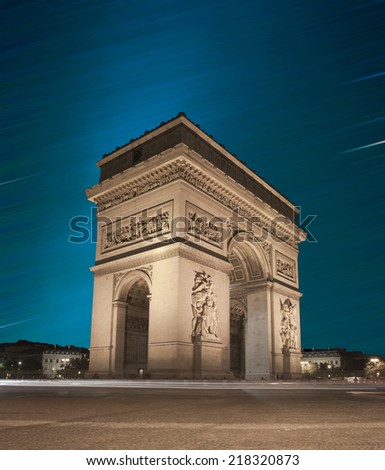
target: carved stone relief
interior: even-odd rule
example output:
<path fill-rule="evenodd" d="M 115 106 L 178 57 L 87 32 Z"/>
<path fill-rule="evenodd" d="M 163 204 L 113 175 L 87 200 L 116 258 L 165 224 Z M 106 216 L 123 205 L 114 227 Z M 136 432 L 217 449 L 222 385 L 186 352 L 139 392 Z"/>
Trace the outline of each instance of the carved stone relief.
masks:
<path fill-rule="evenodd" d="M 280 333 L 282 341 L 282 347 L 287 349 L 296 350 L 297 348 L 297 329 L 295 317 L 295 306 L 288 297 L 285 301 L 280 300 L 281 320 L 281 324 Z"/>
<path fill-rule="evenodd" d="M 211 276 L 203 271 L 199 272 L 196 271 L 191 297 L 191 304 L 193 317 L 192 322 L 192 337 L 200 337 L 204 339 L 214 339 L 218 338 L 218 326 L 217 303 L 217 297 L 215 293 L 215 287 Z"/>
<path fill-rule="evenodd" d="M 271 244 L 266 241 L 261 244 L 261 245 L 263 249 L 270 264 L 271 245 Z"/>
<path fill-rule="evenodd" d="M 246 309 L 247 311 L 246 304 L 246 298 L 241 297 L 243 298 L 237 299 L 235 299 L 231 301 L 230 312 L 230 326 L 233 327 L 238 327 L 243 324 L 246 318 Z"/>
<path fill-rule="evenodd" d="M 102 249 L 106 251 L 136 242 L 161 236 L 170 231 L 172 212 L 170 204 L 164 206 L 160 206 L 151 209 L 144 215 L 141 213 L 134 214 L 124 219 L 120 219 L 115 222 L 108 225 L 104 230 L 104 235 Z"/>
<path fill-rule="evenodd" d="M 117 274 L 116 272 L 114 276 L 115 278 L 115 286 L 117 286 L 120 282 L 120 280 L 124 277 L 127 272 L 117 272 Z"/>
<path fill-rule="evenodd" d="M 144 266 L 136 269 L 143 272 L 147 274 L 151 281 L 152 281 L 153 277 L 153 266 L 151 265 L 147 265 L 149 266 Z"/>
<path fill-rule="evenodd" d="M 295 261 L 282 254 L 277 251 L 276 254 L 276 271 L 278 275 L 282 276 L 291 280 L 294 281 L 296 280 L 296 272 Z"/>
<path fill-rule="evenodd" d="M 215 218 L 204 211 L 200 211 L 192 206 L 187 209 L 188 227 L 188 232 L 199 238 L 205 239 L 209 242 L 214 244 L 219 245 L 223 237 L 221 230 L 214 222 Z"/>

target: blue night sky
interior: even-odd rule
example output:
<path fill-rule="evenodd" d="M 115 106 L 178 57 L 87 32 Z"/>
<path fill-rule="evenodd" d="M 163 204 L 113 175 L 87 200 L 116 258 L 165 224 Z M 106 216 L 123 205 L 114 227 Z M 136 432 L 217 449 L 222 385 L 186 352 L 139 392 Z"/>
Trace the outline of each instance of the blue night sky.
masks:
<path fill-rule="evenodd" d="M 95 245 L 91 240 L 81 244 L 69 243 L 71 217 L 90 214 L 92 208 L 83 191 L 98 181 L 99 173 L 95 163 L 101 156 L 182 111 L 301 208 L 303 216 L 318 215 L 309 228 L 318 243 L 302 242 L 300 259 L 302 347 L 341 347 L 385 354 L 385 258 L 384 241 L 385 219 L 385 3 L 381 1 L 330 0 L 244 1 L 71 1 L 5 0 L 1 2 L 0 33 L 2 42 L 1 137 L 1 283 L 0 342 L 28 340 L 89 347 L 93 280 L 89 268 L 94 263 Z"/>

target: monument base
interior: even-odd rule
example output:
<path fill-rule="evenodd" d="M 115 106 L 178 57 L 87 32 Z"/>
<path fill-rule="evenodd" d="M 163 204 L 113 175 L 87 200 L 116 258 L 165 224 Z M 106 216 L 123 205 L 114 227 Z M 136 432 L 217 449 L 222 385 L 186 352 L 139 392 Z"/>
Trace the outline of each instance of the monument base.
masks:
<path fill-rule="evenodd" d="M 290 350 L 286 348 L 282 348 L 283 358 L 283 379 L 296 379 L 301 377 L 301 352 L 297 351 Z"/>
<path fill-rule="evenodd" d="M 229 379 L 233 378 L 233 374 L 226 368 L 228 352 L 228 348 L 223 347 L 221 340 L 213 335 L 206 337 L 201 337 L 201 336 L 193 338 L 193 379 Z"/>

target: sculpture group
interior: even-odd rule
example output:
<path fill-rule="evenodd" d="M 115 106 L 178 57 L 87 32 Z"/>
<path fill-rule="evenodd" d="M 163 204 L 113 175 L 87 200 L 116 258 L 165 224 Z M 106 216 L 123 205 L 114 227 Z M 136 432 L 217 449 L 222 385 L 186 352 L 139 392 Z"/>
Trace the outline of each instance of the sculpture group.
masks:
<path fill-rule="evenodd" d="M 215 289 L 211 276 L 203 272 L 196 272 L 191 297 L 192 302 L 191 304 L 193 317 L 192 322 L 192 337 L 201 337 L 205 339 L 218 337 L 218 320 Z"/>
<path fill-rule="evenodd" d="M 282 340 L 282 344 L 283 348 L 291 349 L 295 350 L 297 347 L 297 328 L 295 320 L 295 305 L 287 298 L 283 303 L 281 299 L 281 328 L 280 333 Z"/>

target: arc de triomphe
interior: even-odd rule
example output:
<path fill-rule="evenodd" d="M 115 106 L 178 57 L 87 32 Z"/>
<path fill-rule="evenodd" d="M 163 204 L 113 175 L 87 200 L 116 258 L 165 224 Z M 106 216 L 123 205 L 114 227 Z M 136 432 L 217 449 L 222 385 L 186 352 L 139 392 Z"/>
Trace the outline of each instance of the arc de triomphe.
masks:
<path fill-rule="evenodd" d="M 90 358 L 90 375 L 96 374 L 100 377 L 203 378 L 225 378 L 238 377 L 250 380 L 280 376 L 294 377 L 300 374 L 300 318 L 298 280 L 298 243 L 305 239 L 305 234 L 295 223 L 297 209 L 293 204 L 182 114 L 103 157 L 97 164 L 101 169 L 100 183 L 87 190 L 87 197 L 98 207 L 98 231 L 95 266 L 91 268 L 94 275 L 94 288 Z"/>

